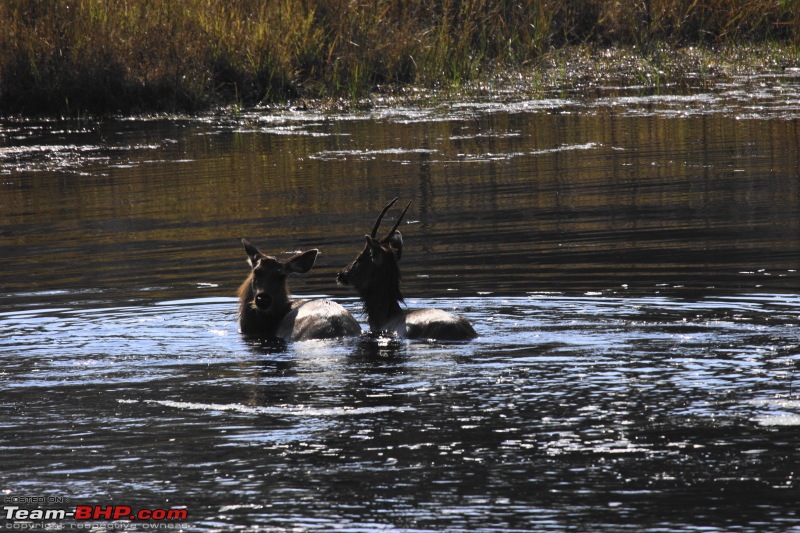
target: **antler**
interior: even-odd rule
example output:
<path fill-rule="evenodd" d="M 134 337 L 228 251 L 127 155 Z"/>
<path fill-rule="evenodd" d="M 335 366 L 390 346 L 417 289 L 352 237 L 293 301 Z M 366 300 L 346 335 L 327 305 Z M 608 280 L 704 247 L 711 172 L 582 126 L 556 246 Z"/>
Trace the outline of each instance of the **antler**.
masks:
<path fill-rule="evenodd" d="M 384 240 L 388 240 L 392 237 L 399 226 L 404 216 L 411 205 L 412 201 L 409 202 L 400 215 L 391 231 L 388 233 Z"/>
<path fill-rule="evenodd" d="M 377 231 L 384 216 L 390 207 L 391 208 L 394 204 L 400 198 L 395 197 L 392 201 L 385 206 L 379 216 L 374 226 L 370 235 L 374 239 L 376 236 Z"/>

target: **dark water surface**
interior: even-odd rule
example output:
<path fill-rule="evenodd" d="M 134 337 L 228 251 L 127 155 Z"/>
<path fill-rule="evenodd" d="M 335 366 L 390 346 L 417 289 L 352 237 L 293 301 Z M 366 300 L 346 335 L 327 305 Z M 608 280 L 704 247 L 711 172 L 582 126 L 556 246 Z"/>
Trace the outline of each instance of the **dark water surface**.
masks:
<path fill-rule="evenodd" d="M 380 107 L 346 114 L 266 110 L 201 117 L 105 121 L 101 123 L 0 122 L 0 484 L 5 507 L 30 497 L 46 500 L 21 506 L 72 510 L 78 505 L 187 510 L 188 519 L 169 522 L 186 530 L 347 531 L 800 531 L 800 294 L 800 76 L 790 73 L 735 80 L 693 93 L 650 95 L 618 87 L 592 98 L 575 95 L 528 101 L 498 95 L 484 100 L 419 108 Z M 402 227 L 404 290 L 409 308 L 437 306 L 469 317 L 482 337 L 468 344 L 449 344 L 363 339 L 282 344 L 249 341 L 237 333 L 235 291 L 247 272 L 239 237 L 246 236 L 274 255 L 316 247 L 323 251 L 313 271 L 291 282 L 296 294 L 328 296 L 359 312 L 351 291 L 335 285 L 335 273 L 355 256 L 381 207 L 392 196 L 415 201 Z M 72 525 L 70 521 L 33 521 L 34 526 Z M 3 515 L 4 527 L 30 525 Z"/>

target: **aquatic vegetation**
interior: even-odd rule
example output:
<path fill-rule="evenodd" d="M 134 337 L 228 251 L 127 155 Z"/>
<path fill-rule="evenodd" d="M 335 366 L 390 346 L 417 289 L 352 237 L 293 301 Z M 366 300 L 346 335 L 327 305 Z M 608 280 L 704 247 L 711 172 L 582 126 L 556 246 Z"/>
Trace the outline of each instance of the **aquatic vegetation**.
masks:
<path fill-rule="evenodd" d="M 624 9 L 611 0 L 537 2 L 533 0 L 489 2 L 485 0 L 333 1 L 283 0 L 275 3 L 250 0 L 133 0 L 119 3 L 100 0 L 5 0 L 0 7 L 0 108 L 4 113 L 61 114 L 196 110 L 219 104 L 249 105 L 295 98 L 344 97 L 353 101 L 381 87 L 411 84 L 422 87 L 453 87 L 501 70 L 521 70 L 544 66 L 550 55 L 569 46 L 606 47 L 610 45 L 632 47 L 640 57 L 657 64 L 664 50 L 694 45 L 715 46 L 733 43 L 778 43 L 796 54 L 800 41 L 800 6 L 785 0 L 715 0 L 708 2 L 661 0 L 634 3 Z"/>

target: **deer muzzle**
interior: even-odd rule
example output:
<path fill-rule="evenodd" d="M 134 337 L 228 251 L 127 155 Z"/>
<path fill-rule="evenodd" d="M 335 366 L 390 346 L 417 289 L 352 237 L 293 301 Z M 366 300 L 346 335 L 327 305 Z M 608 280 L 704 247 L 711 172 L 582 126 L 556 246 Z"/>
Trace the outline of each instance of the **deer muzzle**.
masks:
<path fill-rule="evenodd" d="M 265 293 L 257 293 L 254 298 L 254 302 L 256 307 L 261 310 L 266 310 L 272 305 L 273 301 L 272 297 Z"/>

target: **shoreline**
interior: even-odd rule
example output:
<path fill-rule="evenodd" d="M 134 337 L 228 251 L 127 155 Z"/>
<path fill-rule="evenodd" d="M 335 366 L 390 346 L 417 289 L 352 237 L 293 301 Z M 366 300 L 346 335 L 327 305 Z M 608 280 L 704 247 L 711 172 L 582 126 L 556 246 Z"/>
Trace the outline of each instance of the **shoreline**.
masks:
<path fill-rule="evenodd" d="M 782 43 L 746 43 L 738 45 L 696 46 L 675 49 L 662 46 L 645 56 L 634 46 L 568 46 L 548 51 L 536 60 L 517 68 L 499 67 L 472 80 L 437 84 L 433 88 L 415 84 L 390 83 L 377 85 L 364 95 L 299 95 L 295 97 L 246 104 L 236 99 L 226 98 L 224 94 L 216 94 L 204 105 L 191 109 L 170 109 L 161 104 L 131 108 L 126 111 L 65 109 L 58 113 L 20 112 L 3 112 L 3 120 L 96 120 L 127 117 L 190 116 L 209 114 L 239 114 L 247 110 L 291 109 L 298 111 L 342 112 L 379 107 L 409 105 L 431 106 L 449 101 L 456 102 L 479 98 L 500 98 L 507 100 L 551 98 L 552 94 L 589 94 L 614 90 L 625 92 L 686 94 L 700 91 L 733 77 L 762 75 L 771 73 L 800 72 L 800 48 Z"/>
<path fill-rule="evenodd" d="M 368 94 L 356 99 L 337 97 L 308 98 L 300 97 L 280 102 L 263 103 L 247 107 L 248 110 L 266 109 L 304 111 L 309 110 L 330 113 L 407 105 L 430 107 L 449 102 L 459 102 L 481 99 L 496 99 L 510 102 L 525 99 L 543 99 L 566 94 L 588 96 L 608 92 L 650 94 L 687 94 L 700 92 L 732 78 L 795 72 L 800 76 L 800 49 L 773 43 L 748 43 L 741 45 L 726 45 L 718 47 L 690 47 L 679 49 L 660 48 L 657 59 L 642 56 L 634 47 L 615 46 L 603 48 L 583 46 L 571 46 L 550 51 L 533 65 L 517 70 L 501 68 L 480 78 L 459 84 L 430 88 L 411 85 L 389 85 L 377 87 Z M 228 102 L 206 111 L 236 114 L 246 110 Z"/>

